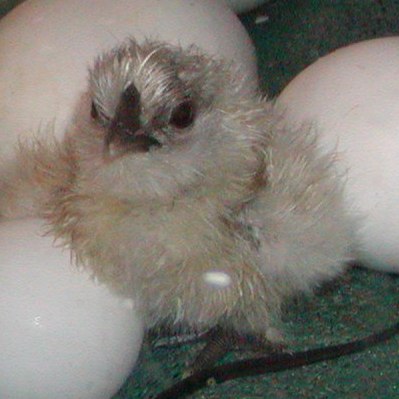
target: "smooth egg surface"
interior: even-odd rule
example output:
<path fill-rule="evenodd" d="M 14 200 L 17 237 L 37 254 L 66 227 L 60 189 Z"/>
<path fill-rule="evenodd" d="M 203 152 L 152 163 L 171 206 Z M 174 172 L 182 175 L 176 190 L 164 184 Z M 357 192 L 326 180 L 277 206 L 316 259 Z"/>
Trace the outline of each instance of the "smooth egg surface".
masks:
<path fill-rule="evenodd" d="M 43 236 L 44 228 L 43 221 L 36 219 L 0 221 L 0 399 L 109 399 L 120 387 L 129 375 L 138 357 L 143 337 L 143 324 L 132 300 L 125 300 L 114 295 L 104 286 L 98 284 L 84 271 L 72 264 L 70 252 L 56 246 L 51 237 Z"/>
<path fill-rule="evenodd" d="M 299 125 L 309 123 L 318 131 L 321 151 L 336 151 L 336 165 L 345 182 L 344 194 L 348 212 L 359 218 L 359 230 L 356 238 L 357 254 L 359 261 L 366 266 L 392 272 L 399 272 L 399 89 L 399 37 L 392 37 L 361 42 L 338 50 L 320 59 L 297 76 L 283 91 L 278 100 L 290 122 Z"/>

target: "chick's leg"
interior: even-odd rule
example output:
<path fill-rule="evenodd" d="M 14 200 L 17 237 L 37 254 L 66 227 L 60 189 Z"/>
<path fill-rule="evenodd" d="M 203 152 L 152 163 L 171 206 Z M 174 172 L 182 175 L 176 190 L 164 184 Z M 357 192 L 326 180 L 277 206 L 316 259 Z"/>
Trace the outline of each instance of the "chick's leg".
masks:
<path fill-rule="evenodd" d="M 201 337 L 205 342 L 205 346 L 202 348 L 192 364 L 189 368 L 188 373 L 189 374 L 211 367 L 228 353 L 233 352 L 248 352 L 259 354 L 269 354 L 282 351 L 284 349 L 284 345 L 280 343 L 272 343 L 263 336 L 259 335 L 240 334 L 234 331 L 219 326 L 210 330 Z"/>

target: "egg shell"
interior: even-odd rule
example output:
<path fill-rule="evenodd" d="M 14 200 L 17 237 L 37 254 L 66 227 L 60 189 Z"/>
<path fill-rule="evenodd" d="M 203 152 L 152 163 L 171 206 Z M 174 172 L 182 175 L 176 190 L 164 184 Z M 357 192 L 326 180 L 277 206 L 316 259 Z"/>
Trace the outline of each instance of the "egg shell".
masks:
<path fill-rule="evenodd" d="M 53 238 L 41 236 L 44 229 L 42 220 L 29 219 L 25 220 L 3 221 L 0 225 L 0 399 L 109 399 L 121 386 L 133 368 L 141 346 L 143 334 L 143 325 L 132 301 L 122 299 L 110 293 L 107 288 L 94 282 L 86 272 L 78 270 L 71 262 L 70 252 L 54 246 Z"/>
<path fill-rule="evenodd" d="M 338 50 L 320 59 L 302 72 L 288 85 L 279 97 L 279 103 L 285 108 L 287 119 L 297 125 L 306 121 L 314 125 L 318 131 L 322 151 L 337 151 L 337 169 L 346 176 L 345 198 L 348 211 L 360 217 L 360 226 L 356 241 L 358 248 L 358 259 L 366 266 L 392 272 L 399 272 L 399 96 L 399 37 L 391 37 L 361 42 Z"/>
<path fill-rule="evenodd" d="M 242 70 L 248 90 L 255 90 L 257 83 L 257 72 L 254 48 L 248 35 L 237 17 L 224 1 L 206 0 L 67 0 L 27 0 L 14 9 L 0 21 L 0 136 L 2 143 L 0 155 L 12 155 L 14 145 L 20 135 L 29 136 L 40 133 L 50 125 L 58 137 L 62 136 L 78 98 L 86 86 L 88 68 L 99 54 L 117 45 L 132 36 L 139 40 L 147 37 L 185 46 L 195 44 L 211 54 L 229 60 Z"/>

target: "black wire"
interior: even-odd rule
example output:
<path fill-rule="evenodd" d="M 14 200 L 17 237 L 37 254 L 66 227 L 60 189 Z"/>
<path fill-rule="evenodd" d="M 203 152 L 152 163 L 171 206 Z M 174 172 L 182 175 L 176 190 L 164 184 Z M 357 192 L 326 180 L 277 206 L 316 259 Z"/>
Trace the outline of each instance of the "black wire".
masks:
<path fill-rule="evenodd" d="M 183 398 L 207 386 L 209 379 L 219 384 L 236 378 L 260 375 L 269 372 L 279 372 L 323 361 L 330 360 L 359 352 L 372 347 L 388 340 L 399 333 L 399 322 L 392 326 L 379 332 L 370 335 L 362 339 L 351 341 L 347 343 L 312 349 L 300 352 L 275 354 L 267 356 L 231 362 L 223 365 L 202 370 L 178 382 L 158 395 L 153 399 L 174 399 Z"/>

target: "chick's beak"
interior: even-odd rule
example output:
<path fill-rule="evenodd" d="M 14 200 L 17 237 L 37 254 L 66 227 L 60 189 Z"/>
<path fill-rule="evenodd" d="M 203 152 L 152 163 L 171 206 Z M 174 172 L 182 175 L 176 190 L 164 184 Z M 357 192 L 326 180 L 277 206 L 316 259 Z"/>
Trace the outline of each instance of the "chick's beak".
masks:
<path fill-rule="evenodd" d="M 141 113 L 138 95 L 133 89 L 128 88 L 123 95 L 119 103 L 114 117 L 108 129 L 105 139 L 104 148 L 107 155 L 116 155 L 128 152 L 147 152 L 153 146 L 160 146 L 159 141 L 154 138 L 148 130 L 143 127 L 139 117 Z"/>
<path fill-rule="evenodd" d="M 132 128 L 132 125 L 126 125 L 116 120 L 114 120 L 111 124 L 106 135 L 105 142 L 105 153 L 116 155 L 128 152 L 145 152 L 149 151 L 151 147 L 161 145 L 158 140 L 157 140 L 145 129 L 141 127 L 137 127 Z"/>

